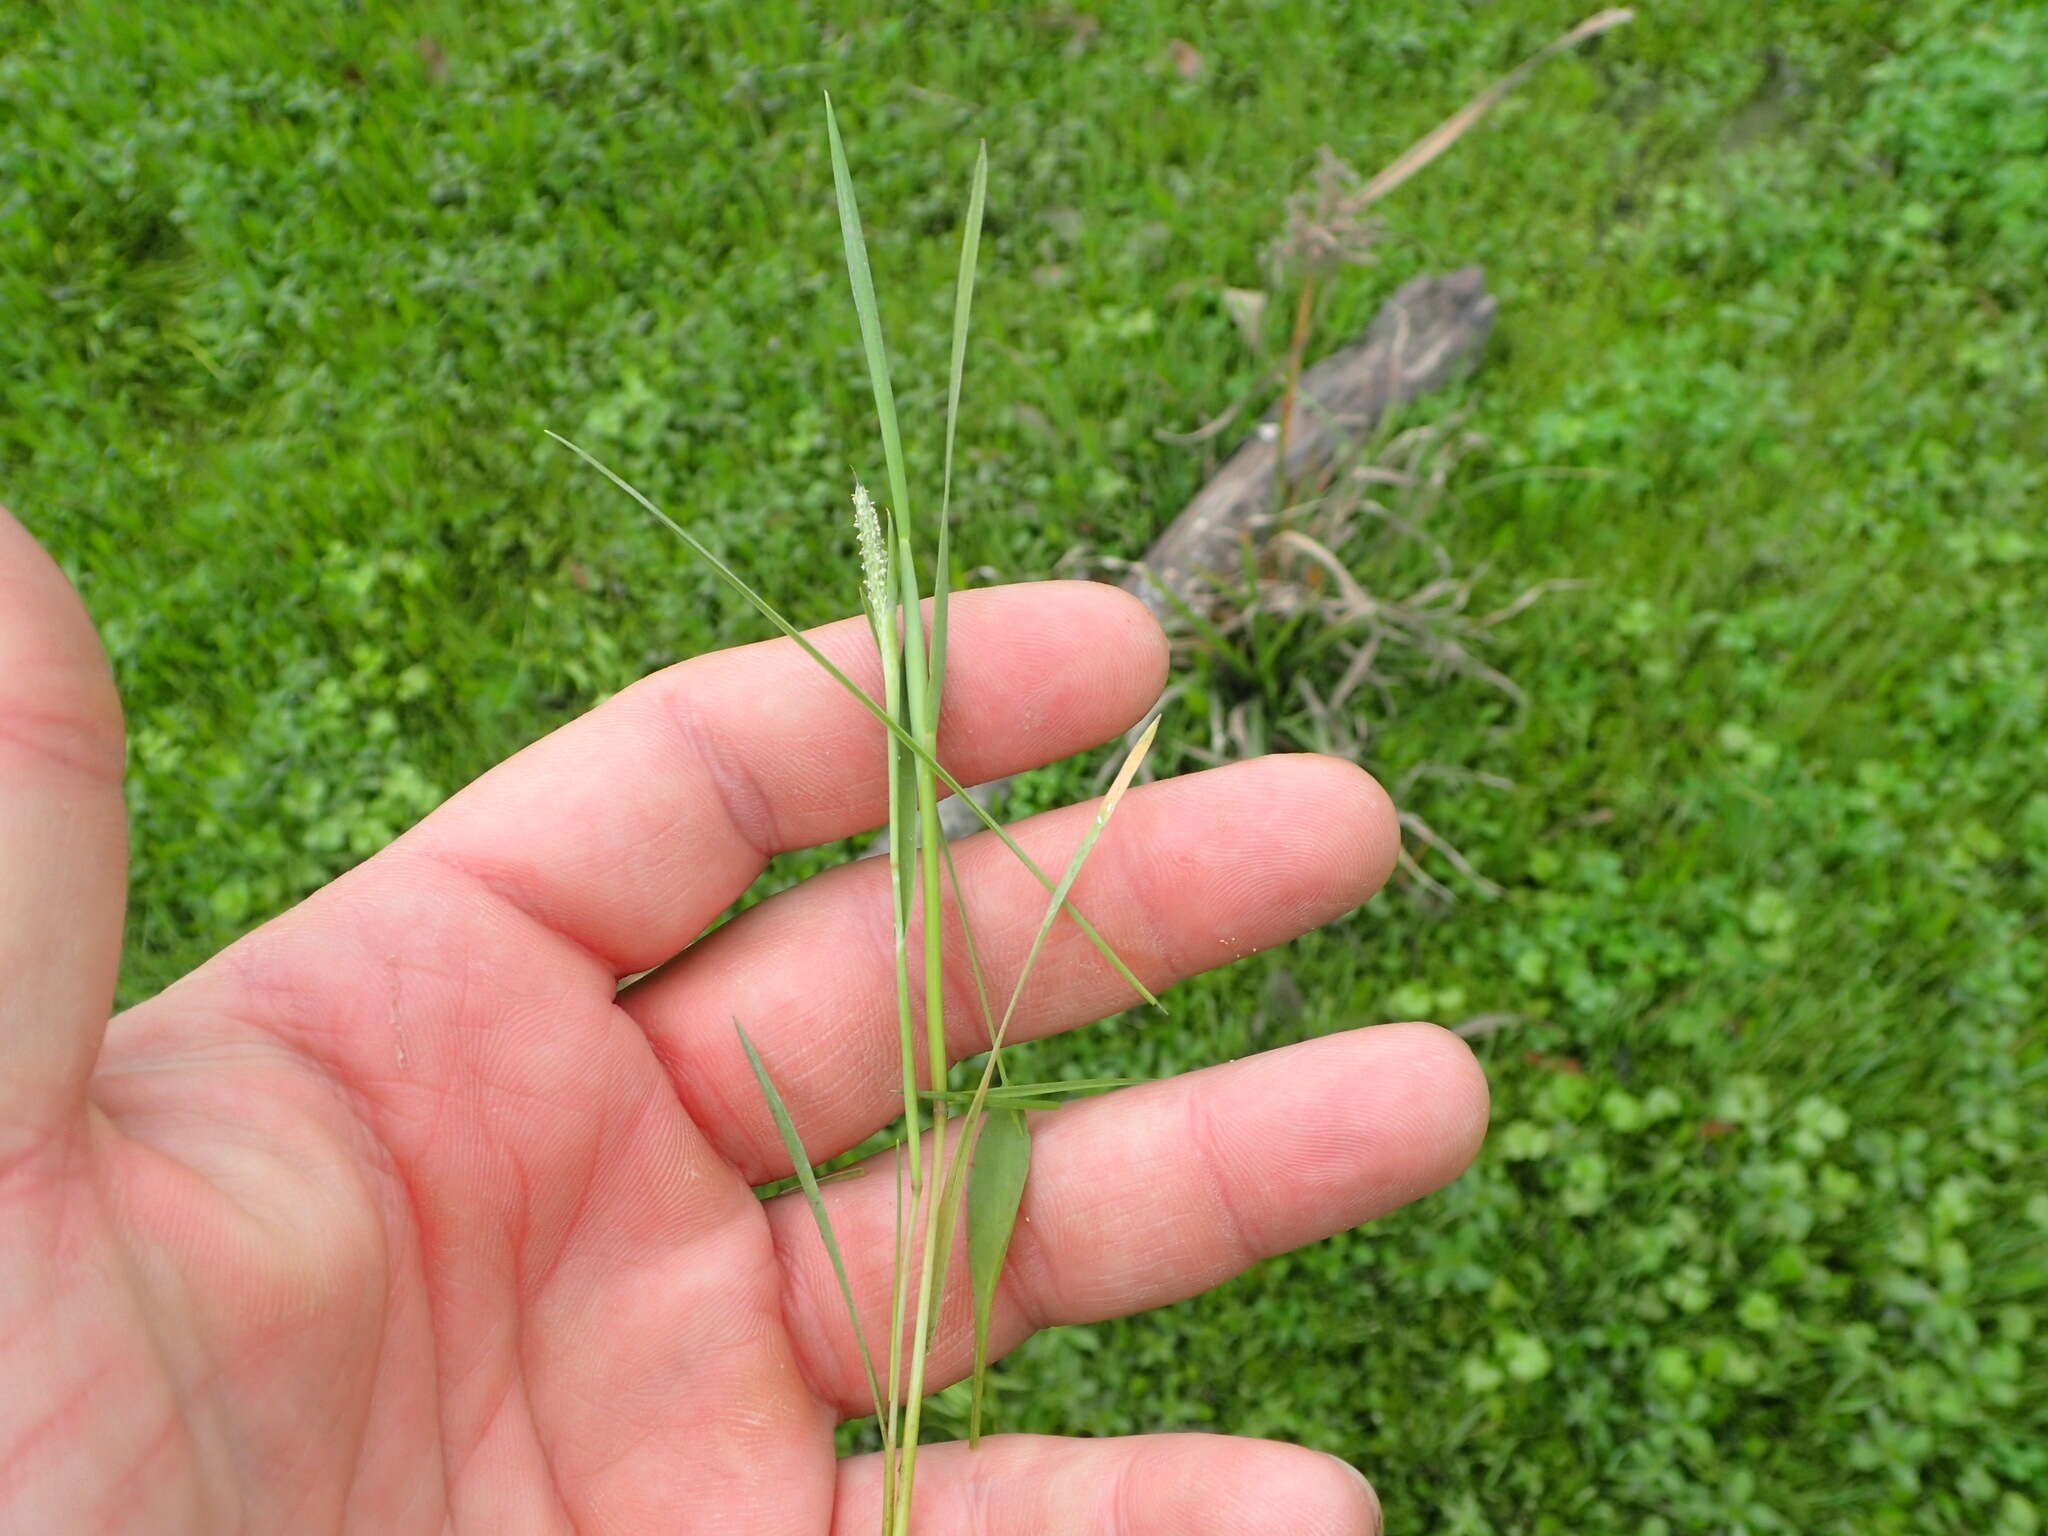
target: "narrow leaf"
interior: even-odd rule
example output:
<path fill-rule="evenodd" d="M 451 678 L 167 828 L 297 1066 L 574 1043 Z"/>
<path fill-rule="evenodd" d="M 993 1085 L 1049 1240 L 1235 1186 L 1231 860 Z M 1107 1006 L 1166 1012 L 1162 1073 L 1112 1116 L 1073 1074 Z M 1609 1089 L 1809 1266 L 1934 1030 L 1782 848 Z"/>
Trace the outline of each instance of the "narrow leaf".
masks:
<path fill-rule="evenodd" d="M 942 517 L 949 506 L 950 482 L 978 256 L 985 207 L 988 164 L 985 140 L 978 152 L 963 229 L 962 248 L 956 287 L 945 438 L 944 467 L 942 477 Z"/>
<path fill-rule="evenodd" d="M 992 1038 L 995 1022 L 984 970 L 982 965 L 966 898 L 952 854 L 950 840 L 942 843 L 945 871 L 954 894 L 955 907 L 976 996 L 977 1004 L 984 1028 Z"/>
<path fill-rule="evenodd" d="M 932 594 L 933 604 L 928 663 L 933 697 L 942 697 L 947 659 L 950 610 L 950 522 L 942 517 L 938 532 Z"/>
<path fill-rule="evenodd" d="M 1122 1078 L 1094 1078 L 1030 1083 L 995 1083 L 984 1097 L 989 1105 L 1008 1105 L 1016 1107 L 1026 1100 L 1044 1100 L 1043 1104 L 1034 1103 L 1029 1107 L 1053 1107 L 1065 1097 L 1090 1094 L 1134 1085 L 1137 1080 Z M 950 1104 L 966 1105 L 976 1098 L 975 1090 L 949 1090 L 941 1094 L 926 1090 L 919 1096 L 926 1099 L 942 1098 Z"/>
<path fill-rule="evenodd" d="M 885 1485 L 892 1488 L 898 1462 L 892 1448 L 899 1444 L 899 1422 L 903 1376 L 901 1368 L 904 1342 L 904 1300 L 909 1269 L 910 1225 L 905 1216 L 905 1182 L 908 1176 L 906 1164 L 900 1158 L 892 1169 L 894 1253 L 892 1272 L 891 1317 L 887 1380 L 887 1413 L 882 1423 L 882 1437 L 885 1450 Z M 885 1507 L 889 1505 L 893 1495 L 886 1495 Z"/>
<path fill-rule="evenodd" d="M 991 1033 L 991 1041 L 980 1079 L 965 1111 L 965 1134 L 971 1134 L 991 1095 L 1007 1030 L 1048 932 L 1065 904 L 1067 894 L 1147 754 L 1156 735 L 1159 719 L 1154 717 L 1126 759 L 1056 886 L 1001 1019 Z M 942 1198 L 951 1200 L 959 1193 L 960 1159 L 956 1158 L 941 1184 Z M 938 1105 L 949 1102 L 949 1093 L 942 1089 L 919 1095 Z"/>
<path fill-rule="evenodd" d="M 857 685 L 808 638 L 718 556 L 629 482 L 582 447 L 548 428 L 545 433 L 587 463 L 677 537 L 744 600 L 794 643 L 860 706 L 880 722 L 891 737 L 953 793 L 961 797 L 985 827 L 995 835 L 1035 880 L 1050 891 L 1056 886 L 1052 877 L 1045 873 L 998 820 L 901 723 Z M 1081 911 L 1069 904 L 1066 909 L 1085 936 L 1145 1002 L 1159 1007 L 1158 998 L 1139 980 Z"/>
<path fill-rule="evenodd" d="M 999 1045 L 1047 937 L 1076 879 L 1100 836 L 1152 747 L 1161 719 L 1155 715 L 1121 766 L 1089 827 L 1052 892 L 1049 904 L 1024 962 L 994 1040 Z"/>
<path fill-rule="evenodd" d="M 1013 1109 L 988 1110 L 987 1103 L 998 1066 L 1003 1040 L 1044 941 L 1083 865 L 1149 752 L 1160 722 L 1155 716 L 1127 757 L 1056 887 L 1002 1017 L 991 1036 L 991 1045 L 974 1095 L 964 1113 L 966 1135 L 972 1135 L 979 1121 L 992 1126 L 999 1118 L 1015 1115 L 1021 1120 L 1021 1112 Z M 956 1159 L 941 1185 L 942 1197 L 950 1200 L 956 1191 L 961 1159 Z M 976 1396 L 985 1388 L 985 1348 L 977 1347 Z M 974 1221 L 970 1212 L 970 1242 Z"/>
<path fill-rule="evenodd" d="M 987 1101 L 987 1109 L 1005 1108 L 1023 1110 L 1051 1110 L 1063 1107 L 1065 1100 L 1053 1097 L 1015 1094 L 998 1085 L 992 1089 Z M 972 1091 L 962 1091 L 947 1095 L 947 1102 L 964 1107 L 973 1104 L 975 1096 Z"/>
<path fill-rule="evenodd" d="M 887 855 L 891 874 L 893 951 L 895 967 L 904 1114 L 910 1123 L 907 1152 L 910 1186 L 914 1193 L 923 1187 L 920 1138 L 917 1134 L 915 1030 L 909 986 L 909 916 L 911 911 L 913 866 L 911 851 L 894 829 L 909 827 L 914 813 L 914 765 L 901 744 L 892 738 L 886 741 L 890 836 Z M 902 713 L 904 686 L 903 657 L 895 626 L 896 608 L 886 583 L 874 599 L 873 615 L 885 680 L 884 706 L 892 720 Z M 891 1386 L 893 1410 L 901 1310 L 892 1311 Z M 885 550 L 895 547 L 894 520 L 892 516 L 886 521 Z"/>
<path fill-rule="evenodd" d="M 744 1028 L 735 1021 L 735 1028 L 786 1149 L 829 1256 L 840 1287 L 871 1392 L 879 1423 L 884 1414 L 882 1393 L 844 1260 L 822 1197 L 819 1180 L 787 1108 Z"/>
<path fill-rule="evenodd" d="M 1025 1113 L 1012 1107 L 988 1110 L 976 1144 L 967 1200 L 968 1246 L 974 1305 L 974 1365 L 969 1427 L 970 1444 L 978 1443 L 989 1362 L 988 1347 L 993 1305 L 1027 1181 L 1030 1156 L 1030 1132 Z"/>
<path fill-rule="evenodd" d="M 880 325 L 879 312 L 855 192 L 830 95 L 825 98 L 828 133 L 840 225 L 850 281 L 887 464 L 893 513 L 900 523 L 910 516 L 906 472 L 888 362 Z"/>
<path fill-rule="evenodd" d="M 950 365 L 942 481 L 942 496 L 933 592 L 934 606 L 930 660 L 934 695 L 942 691 L 946 665 L 950 582 L 950 492 L 956 432 L 987 183 L 987 148 L 984 140 L 978 152 L 963 233 L 959 273 L 956 282 L 952 351 Z"/>
<path fill-rule="evenodd" d="M 820 1186 L 829 1183 L 863 1178 L 867 1176 L 866 1164 L 856 1163 L 838 1169 L 817 1174 L 817 1181 Z M 801 1180 L 793 1175 L 758 1188 L 757 1193 L 765 1201 L 801 1188 Z M 999 1086 L 996 1091 L 999 1095 L 1002 1090 Z"/>

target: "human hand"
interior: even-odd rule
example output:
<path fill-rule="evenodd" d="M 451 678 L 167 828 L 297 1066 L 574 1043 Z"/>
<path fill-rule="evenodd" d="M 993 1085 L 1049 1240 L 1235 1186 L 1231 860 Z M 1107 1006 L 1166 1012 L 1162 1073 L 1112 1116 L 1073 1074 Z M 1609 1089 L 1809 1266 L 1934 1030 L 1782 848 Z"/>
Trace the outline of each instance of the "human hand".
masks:
<path fill-rule="evenodd" d="M 747 1026 L 818 1159 L 852 1146 L 900 1109 L 887 872 L 878 861 L 831 870 L 698 937 L 776 853 L 849 835 L 885 819 L 881 730 L 786 640 L 705 656 L 658 672 L 487 774 L 390 847 L 110 1025 L 126 873 L 119 707 L 90 623 L 55 565 L 0 510 L 0 1528 L 16 1533 L 375 1530 L 870 1533 L 879 1519 L 877 1460 L 834 1461 L 833 1425 L 864 1410 L 867 1389 L 824 1251 L 799 1196 L 761 1202 L 750 1189 L 790 1170 L 732 1026 Z M 1483 1134 L 1486 1088 L 1465 1046 L 1432 1026 L 1396 1025 L 1332 1036 L 1045 1113 L 993 1331 L 998 1350 L 1049 1324 L 1108 1318 L 1193 1294 L 1270 1255 L 1369 1219 L 1455 1177 Z M 1153 988 L 1340 916 L 1386 878 L 1398 836 L 1384 793 L 1352 765 L 1298 756 L 1254 761 L 1132 791 L 1073 896 Z M 1185 1434 L 1087 1442 L 1002 1434 L 920 1457 L 920 1532 L 1354 1533 L 1378 1528 L 1370 1491 L 1333 1459 L 1267 1442 Z M 1143 609 L 1107 586 L 1050 584 L 958 594 L 942 756 L 966 783 L 1035 766 L 1110 738 L 1160 691 L 1165 645 Z M 994 994 L 1006 996 L 1043 908 L 1044 892 L 1001 846 L 973 838 L 957 854 Z M 1012 1040 L 1070 1029 L 1132 1000 L 1104 959 L 1062 922 L 1027 988 Z M 826 1186 L 873 1337 L 887 1328 L 893 1179 Z M 1044 867 L 1062 867 L 1090 811 L 1077 807 L 1025 821 L 1015 835 Z M 971 1333 L 960 1282 L 932 1358 L 935 1386 L 968 1369 Z M 878 676 L 864 620 L 814 637 L 864 687 Z M 974 1052 L 963 985 L 955 1054 Z"/>

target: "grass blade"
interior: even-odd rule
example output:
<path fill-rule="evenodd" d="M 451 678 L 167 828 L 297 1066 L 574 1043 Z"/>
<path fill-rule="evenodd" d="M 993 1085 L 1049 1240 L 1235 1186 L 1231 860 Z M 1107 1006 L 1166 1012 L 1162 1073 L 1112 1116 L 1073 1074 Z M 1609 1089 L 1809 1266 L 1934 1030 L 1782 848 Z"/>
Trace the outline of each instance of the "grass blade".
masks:
<path fill-rule="evenodd" d="M 901 526 L 910 516 L 907 477 L 889 370 L 880 324 L 879 313 L 856 197 L 830 94 L 824 98 L 838 213 L 849 277 L 885 453 L 893 513 Z"/>
<path fill-rule="evenodd" d="M 969 1425 L 969 1446 L 978 1444 L 989 1363 L 988 1346 L 992 1310 L 1028 1176 L 1031 1137 L 1025 1114 L 1015 1107 L 988 1110 L 975 1146 L 967 1199 L 968 1248 L 974 1307 L 974 1363 Z"/>
<path fill-rule="evenodd" d="M 970 1129 L 994 1090 L 994 1080 L 1002 1046 L 1019 1001 L 1047 937 L 1078 875 L 1150 750 L 1161 721 L 1155 716 L 1125 759 L 1095 816 L 1054 888 L 1001 1020 L 991 1032 L 989 1054 L 966 1113 Z"/>
<path fill-rule="evenodd" d="M 1014 1107 L 1055 1108 L 1068 1097 L 1082 1096 L 1135 1085 L 1138 1080 L 1123 1078 L 1093 1078 L 1027 1083 L 994 1083 L 983 1097 L 990 1106 L 1007 1105 Z M 975 1090 L 949 1090 L 942 1094 L 926 1090 L 920 1096 L 926 1099 L 943 1098 L 950 1104 L 964 1106 L 972 1103 L 976 1096 Z"/>
<path fill-rule="evenodd" d="M 933 591 L 934 605 L 930 662 L 934 693 L 942 689 L 946 663 L 948 598 L 950 590 L 950 492 L 957 424 L 987 184 L 987 148 L 984 140 L 978 151 L 964 227 L 956 289 L 945 430 L 941 504 Z"/>
<path fill-rule="evenodd" d="M 899 1443 L 902 1388 L 903 1306 L 904 1286 L 909 1264 L 910 1224 L 906 1217 L 905 1189 L 908 1176 L 906 1164 L 900 1159 L 892 1173 L 894 1198 L 891 1321 L 887 1382 L 887 1416 L 883 1423 L 885 1482 L 885 1512 L 895 1507 L 893 1490 L 899 1462 L 894 1449 Z"/>
<path fill-rule="evenodd" d="M 995 1019 L 964 892 L 948 841 L 939 844 L 945 873 L 952 887 L 965 952 L 984 1029 L 992 1036 L 995 1028 Z M 942 1255 L 950 1254 L 957 1217 L 958 1170 L 945 1180 L 942 1205 L 937 1216 L 933 1251 Z M 969 1107 L 975 1102 L 973 1092 L 941 1089 L 921 1091 L 916 1097 L 932 1106 Z M 943 1272 L 933 1290 L 927 1325 L 935 1331 L 944 1295 Z M 963 1122 L 960 1141 L 963 1148 L 971 1145 L 975 1132 L 973 1120 Z"/>
<path fill-rule="evenodd" d="M 1149 752 L 1160 722 L 1155 716 L 1127 756 L 1096 815 L 1051 894 L 1051 898 L 1002 1018 L 991 1034 L 990 1047 L 977 1087 L 964 1115 L 962 1154 L 947 1171 L 940 1195 L 949 1202 L 960 1194 L 959 1181 L 969 1141 L 979 1123 L 984 1130 L 1002 1116 L 1023 1114 L 1015 1108 L 991 1111 L 987 1108 L 1006 1032 L 1046 937 L 1066 902 L 1066 897 L 1101 834 Z M 977 1360 L 986 1352 L 978 1348 Z"/>
<path fill-rule="evenodd" d="M 945 871 L 954 894 L 955 909 L 959 920 L 963 944 L 975 992 L 977 1005 L 985 1028 L 992 1038 L 995 1022 L 984 969 L 981 963 L 964 892 L 948 841 L 942 844 Z"/>
<path fill-rule="evenodd" d="M 787 1108 L 744 1028 L 735 1021 L 735 1028 L 786 1149 L 829 1256 L 840 1287 L 872 1395 L 878 1422 L 884 1422 L 883 1396 L 839 1244 L 822 1197 L 819 1180 Z"/>
<path fill-rule="evenodd" d="M 943 845 L 937 811 L 937 735 L 942 677 L 928 669 L 915 564 L 910 538 L 911 516 L 905 464 L 880 319 L 853 183 L 829 94 L 825 105 L 837 203 L 846 261 L 889 473 L 896 540 L 896 578 L 901 603 L 902 691 L 887 710 L 892 737 L 913 744 L 912 773 L 897 775 L 892 798 L 892 858 L 910 830 L 900 789 L 903 777 L 913 780 L 918 838 L 914 851 L 922 878 L 921 936 L 925 966 L 924 1021 L 933 1088 L 944 1088 L 946 1067 L 943 1013 L 940 849 Z M 889 1518 L 907 1532 L 917 1444 L 930 1313 L 939 1303 L 944 1272 L 934 1275 L 933 1255 L 950 1235 L 950 1214 L 942 1201 L 946 1105 L 932 1104 L 935 1135 L 927 1167 L 927 1245 L 920 1273 L 902 1435 L 902 1462 L 895 1491 L 897 1506 Z M 904 1109 L 916 1137 L 915 1053 L 906 1035 Z M 906 977 L 899 973 L 899 994 L 907 998 Z M 935 619 L 943 625 L 944 607 L 935 604 Z M 896 1290 L 899 1309 L 904 1277 L 899 1274 Z"/>
<path fill-rule="evenodd" d="M 898 1004 L 898 1017 L 910 1176 L 913 1193 L 923 1189 L 918 1117 L 915 1108 L 916 1083 L 915 1024 L 911 1002 L 909 928 L 915 868 L 910 849 L 893 829 L 909 827 L 916 812 L 911 759 L 893 739 L 889 744 L 888 783 L 891 835 L 888 856 L 891 873 L 893 962 Z"/>
<path fill-rule="evenodd" d="M 943 690 L 948 646 L 951 544 L 949 524 L 942 519 L 939 528 L 933 582 L 933 609 L 928 661 L 932 690 L 936 694 Z"/>
<path fill-rule="evenodd" d="M 995 1085 L 987 1097 L 986 1108 L 988 1112 L 1002 1108 L 1025 1110 L 1050 1110 L 1062 1107 L 1065 1101 L 1051 1096 L 1020 1095 L 1010 1092 L 1002 1085 Z M 975 1095 L 972 1091 L 955 1091 L 946 1096 L 948 1102 L 965 1109 L 974 1103 Z"/>
<path fill-rule="evenodd" d="M 956 290 L 945 431 L 944 467 L 942 474 L 942 522 L 950 501 L 950 485 L 957 423 L 985 203 L 988 165 L 985 140 L 978 151 L 963 232 L 962 247 Z"/>
<path fill-rule="evenodd" d="M 915 1121 L 916 1083 L 913 1022 L 908 981 L 908 923 L 911 904 L 913 864 L 893 829 L 909 825 L 913 800 L 912 762 L 894 738 L 887 740 L 887 780 L 891 836 L 887 855 L 891 874 L 893 951 L 896 971 L 905 1114 L 911 1122 L 908 1144 L 909 1175 L 913 1192 L 922 1188 L 921 1148 Z M 863 592 L 884 678 L 883 710 L 893 719 L 902 713 L 904 685 L 903 653 L 898 640 L 890 552 L 897 547 L 895 517 L 879 518 L 870 498 L 856 479 L 855 504 L 862 559 Z M 892 1407 L 899 1339 L 895 1335 L 900 1312 L 893 1315 L 890 1357 Z"/>
<path fill-rule="evenodd" d="M 987 830 L 992 831 L 1033 878 L 1050 891 L 1055 884 L 988 809 L 968 794 L 965 787 L 881 705 L 876 703 L 809 639 L 718 556 L 635 487 L 586 450 L 549 428 L 545 433 L 591 466 L 680 539 L 736 592 L 837 682 L 857 704 L 878 720 L 893 738 L 954 794 L 962 797 Z M 1133 973 L 1084 915 L 1069 903 L 1067 910 L 1081 931 L 1146 1003 L 1160 1007 L 1159 1000 Z"/>
<path fill-rule="evenodd" d="M 1045 941 L 1071 889 L 1089 855 L 1150 750 L 1158 730 L 1161 717 L 1155 716 L 1125 759 L 1096 814 L 1056 886 L 1016 982 L 994 1040 L 998 1047 L 1005 1032 Z"/>

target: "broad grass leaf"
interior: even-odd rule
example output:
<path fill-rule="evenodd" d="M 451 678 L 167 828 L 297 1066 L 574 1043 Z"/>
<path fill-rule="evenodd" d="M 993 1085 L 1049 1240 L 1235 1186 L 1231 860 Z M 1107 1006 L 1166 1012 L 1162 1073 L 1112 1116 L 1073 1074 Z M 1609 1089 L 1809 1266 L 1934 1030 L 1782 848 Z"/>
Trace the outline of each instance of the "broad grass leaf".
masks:
<path fill-rule="evenodd" d="M 987 1109 L 974 1150 L 967 1199 L 968 1252 L 974 1307 L 974 1359 L 969 1428 L 970 1445 L 979 1440 L 989 1364 L 988 1345 L 993 1306 L 1028 1177 L 1030 1157 L 1030 1129 L 1024 1112 L 1014 1108 Z"/>

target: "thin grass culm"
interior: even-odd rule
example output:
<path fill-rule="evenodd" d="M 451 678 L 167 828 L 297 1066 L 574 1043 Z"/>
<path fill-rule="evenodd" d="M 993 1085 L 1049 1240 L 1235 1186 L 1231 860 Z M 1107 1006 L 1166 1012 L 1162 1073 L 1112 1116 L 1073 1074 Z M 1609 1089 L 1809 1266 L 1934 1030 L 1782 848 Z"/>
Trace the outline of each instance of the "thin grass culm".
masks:
<path fill-rule="evenodd" d="M 921 589 L 910 488 L 887 353 L 852 176 L 830 98 L 824 109 L 840 229 L 884 463 L 885 504 L 857 479 L 851 491 L 860 598 L 876 647 L 883 682 L 877 699 L 832 663 L 761 594 L 692 534 L 582 448 L 557 437 L 678 537 L 738 595 L 796 643 L 879 723 L 887 752 L 890 894 L 903 1120 L 891 1176 L 897 1190 L 889 1324 L 881 1357 L 875 1355 L 805 1139 L 741 1020 L 734 1026 L 839 1281 L 875 1412 L 885 1463 L 881 1536 L 910 1536 L 929 1356 L 956 1239 L 965 1238 L 975 1323 L 970 1441 L 978 1441 L 985 1410 L 992 1303 L 1030 1176 L 1030 1112 L 1053 1107 L 1066 1095 L 1122 1086 L 1116 1079 L 1010 1085 L 1003 1063 L 1004 1037 L 1049 933 L 1063 915 L 1073 921 L 1145 1003 L 1157 1001 L 1071 902 L 1075 880 L 1149 749 L 1157 722 L 1136 743 L 1058 877 L 1043 871 L 977 801 L 965 801 L 1048 893 L 1042 920 L 1000 1015 L 993 1009 L 963 890 L 937 815 L 941 794 L 965 791 L 939 759 L 938 728 L 948 660 L 952 468 L 987 179 L 986 147 L 976 157 L 962 233 L 929 593 Z M 943 981 L 949 892 L 989 1050 L 965 1087 L 950 1082 Z"/>

